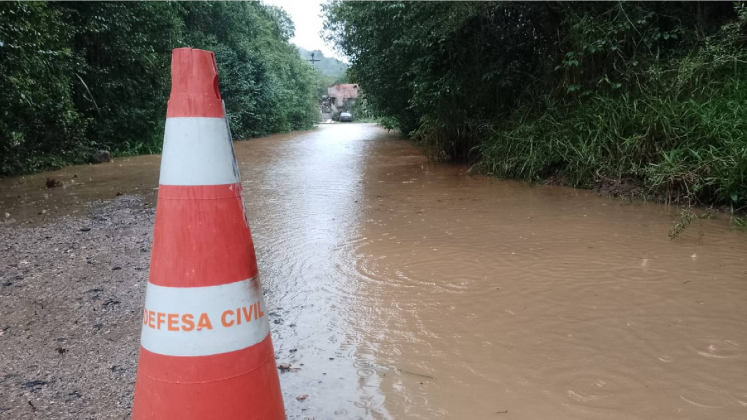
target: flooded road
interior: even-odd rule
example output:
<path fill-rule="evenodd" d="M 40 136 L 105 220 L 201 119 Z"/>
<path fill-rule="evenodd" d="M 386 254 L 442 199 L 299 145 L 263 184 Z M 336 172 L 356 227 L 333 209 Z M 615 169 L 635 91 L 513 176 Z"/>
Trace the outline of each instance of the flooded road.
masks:
<path fill-rule="evenodd" d="M 315 130 L 235 143 L 242 175 L 248 218 L 252 227 L 278 361 L 301 369 L 280 374 L 288 418 L 469 419 L 747 419 L 747 235 L 730 229 L 725 217 L 700 221 L 673 242 L 666 236 L 675 210 L 660 205 L 604 199 L 591 192 L 558 187 L 534 186 L 469 174 L 464 166 L 430 163 L 408 142 L 371 124 L 325 125 Z M 0 181 L 0 208 L 14 224 L 52 223 L 57 215 L 84 212 L 87 201 L 123 194 L 141 194 L 154 203 L 158 177 L 159 156 L 125 158 L 106 165 L 74 167 L 60 171 Z M 65 188 L 46 189 L 42 186 L 47 176 L 60 180 Z M 296 401 L 296 395 L 308 394 L 306 401 Z"/>

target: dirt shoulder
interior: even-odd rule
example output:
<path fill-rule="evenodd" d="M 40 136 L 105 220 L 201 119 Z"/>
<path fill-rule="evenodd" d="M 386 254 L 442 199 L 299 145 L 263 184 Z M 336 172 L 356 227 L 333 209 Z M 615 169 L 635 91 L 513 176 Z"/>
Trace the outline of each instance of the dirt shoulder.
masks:
<path fill-rule="evenodd" d="M 148 271 L 155 209 L 140 197 L 122 196 L 115 200 L 93 203 L 88 217 L 65 217 L 40 226 L 24 227 L 17 225 L 0 226 L 0 339 L 3 362 L 0 366 L 0 418 L 26 419 L 37 418 L 52 419 L 127 418 L 130 413 L 136 373 L 141 314 Z"/>

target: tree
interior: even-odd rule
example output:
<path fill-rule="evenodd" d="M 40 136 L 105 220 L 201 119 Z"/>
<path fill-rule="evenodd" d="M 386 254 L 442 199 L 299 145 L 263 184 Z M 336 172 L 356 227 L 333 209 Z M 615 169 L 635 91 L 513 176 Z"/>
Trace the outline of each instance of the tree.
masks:
<path fill-rule="evenodd" d="M 114 2 L 32 3 L 11 2 L 0 4 L 0 103 L 4 112 L 0 117 L 0 176 L 84 162 L 90 153 L 98 149 L 107 149 L 116 154 L 157 153 L 161 148 L 170 79 L 171 49 L 178 47 L 192 47 L 215 51 L 229 121 L 235 138 L 245 138 L 283 131 L 311 128 L 318 120 L 317 91 L 319 78 L 288 42 L 294 30 L 292 21 L 282 9 L 255 2 Z"/>
<path fill-rule="evenodd" d="M 63 21 L 61 12 L 45 3 L 0 2 L 0 110 L 0 174 L 16 173 L 25 170 L 36 170 L 71 157 L 79 152 L 78 142 L 86 124 L 73 106 L 71 80 L 74 75 L 74 55 L 69 46 L 71 38 L 71 28 Z M 50 150 L 60 151 L 62 156 L 52 157 L 45 154 Z"/>

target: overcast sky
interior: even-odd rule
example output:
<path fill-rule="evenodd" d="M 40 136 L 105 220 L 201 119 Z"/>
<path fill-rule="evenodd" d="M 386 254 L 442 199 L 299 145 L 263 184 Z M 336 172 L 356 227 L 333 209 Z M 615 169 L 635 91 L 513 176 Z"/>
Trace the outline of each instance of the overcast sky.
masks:
<path fill-rule="evenodd" d="M 341 60 L 346 61 L 335 52 L 332 47 L 325 44 L 320 35 L 323 28 L 323 19 L 319 16 L 321 12 L 321 5 L 327 2 L 324 0 L 264 0 L 265 4 L 280 6 L 289 14 L 295 25 L 295 37 L 290 40 L 293 43 L 308 50 L 321 50 L 326 57 L 334 57 Z"/>

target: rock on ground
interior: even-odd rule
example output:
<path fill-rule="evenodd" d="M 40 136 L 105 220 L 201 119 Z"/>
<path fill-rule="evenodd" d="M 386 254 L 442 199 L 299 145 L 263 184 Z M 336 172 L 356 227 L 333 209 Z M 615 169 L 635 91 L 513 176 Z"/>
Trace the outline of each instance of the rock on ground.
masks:
<path fill-rule="evenodd" d="M 109 151 L 103 150 L 98 150 L 91 154 L 89 158 L 89 162 L 93 164 L 97 164 L 111 162 L 111 155 Z"/>

